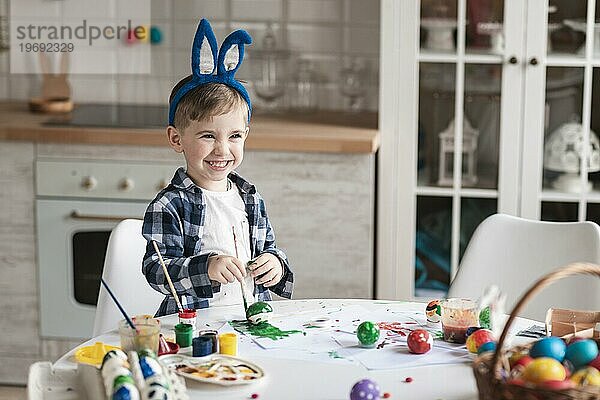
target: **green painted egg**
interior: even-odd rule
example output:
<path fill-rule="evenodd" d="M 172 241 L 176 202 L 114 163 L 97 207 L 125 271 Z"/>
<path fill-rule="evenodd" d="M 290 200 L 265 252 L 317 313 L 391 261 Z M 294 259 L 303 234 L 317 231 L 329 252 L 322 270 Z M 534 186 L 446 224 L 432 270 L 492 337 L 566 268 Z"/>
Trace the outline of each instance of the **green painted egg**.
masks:
<path fill-rule="evenodd" d="M 373 347 L 378 340 L 380 335 L 380 331 L 378 325 L 372 322 L 368 321 L 364 321 L 358 326 L 357 331 L 357 335 L 358 339 L 362 346 L 367 347 Z"/>
<path fill-rule="evenodd" d="M 265 302 L 256 302 L 251 304 L 246 311 L 246 316 L 247 320 L 253 324 L 257 324 L 263 322 L 268 322 L 269 318 L 273 311 L 271 305 Z"/>

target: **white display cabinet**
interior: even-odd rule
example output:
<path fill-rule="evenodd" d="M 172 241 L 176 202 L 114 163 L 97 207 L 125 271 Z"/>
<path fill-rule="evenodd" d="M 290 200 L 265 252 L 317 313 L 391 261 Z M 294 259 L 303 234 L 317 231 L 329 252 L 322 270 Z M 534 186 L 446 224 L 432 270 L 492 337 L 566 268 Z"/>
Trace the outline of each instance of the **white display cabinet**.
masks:
<path fill-rule="evenodd" d="M 600 133 L 600 84 L 600 43 L 600 24 L 594 22 L 598 13 L 595 1 L 499 0 L 438 0 L 406 1 L 382 0 L 381 26 L 380 117 L 381 147 L 379 153 L 377 276 L 376 295 L 380 298 L 436 297 L 444 294 L 459 266 L 463 252 L 476 226 L 489 215 L 498 212 L 538 219 L 559 221 L 600 220 L 600 152 L 598 137 L 592 131 Z"/>

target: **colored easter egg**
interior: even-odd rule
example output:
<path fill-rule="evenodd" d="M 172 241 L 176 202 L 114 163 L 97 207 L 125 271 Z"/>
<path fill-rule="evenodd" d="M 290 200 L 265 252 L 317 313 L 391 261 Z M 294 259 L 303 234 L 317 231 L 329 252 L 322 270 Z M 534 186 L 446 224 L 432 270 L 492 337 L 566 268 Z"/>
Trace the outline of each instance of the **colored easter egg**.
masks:
<path fill-rule="evenodd" d="M 380 331 L 378 326 L 372 322 L 368 321 L 364 321 L 358 326 L 357 331 L 357 335 L 358 339 L 362 346 L 367 347 L 373 347 L 379 338 L 380 334 Z"/>
<path fill-rule="evenodd" d="M 153 383 L 146 386 L 143 390 L 142 397 L 148 400 L 166 400 L 170 399 L 169 392 L 169 388 L 157 383 Z"/>
<path fill-rule="evenodd" d="M 566 376 L 565 370 L 561 363 L 556 360 L 556 359 L 548 357 L 539 357 L 541 358 L 536 358 L 527 365 L 524 370 L 522 376 L 523 379 L 528 382 L 537 384 L 543 382 L 553 380 L 564 380 Z"/>
<path fill-rule="evenodd" d="M 496 342 L 486 342 L 481 345 L 477 351 L 478 354 L 481 354 L 485 352 L 494 351 L 496 350 Z"/>
<path fill-rule="evenodd" d="M 512 367 L 513 369 L 518 368 L 524 368 L 535 359 L 527 355 L 521 357 L 513 363 Z"/>
<path fill-rule="evenodd" d="M 542 338 L 534 343 L 529 351 L 529 355 L 534 358 L 549 357 L 558 360 L 560 363 L 564 360 L 566 352 L 566 344 L 562 339 L 557 337 L 552 336 L 550 337 Z"/>
<path fill-rule="evenodd" d="M 600 355 L 593 360 L 589 363 L 589 366 L 591 366 L 599 370 L 600 370 Z"/>
<path fill-rule="evenodd" d="M 570 389 L 574 387 L 575 387 L 575 383 L 568 379 L 564 379 L 566 380 L 552 380 L 546 381 L 541 383 L 540 386 L 551 390 L 563 390 Z"/>
<path fill-rule="evenodd" d="M 513 367 L 518 360 L 525 356 L 529 357 L 528 352 L 526 351 L 520 351 L 518 352 L 512 353 L 509 357 L 509 364 L 511 368 Z"/>
<path fill-rule="evenodd" d="M 373 381 L 369 379 L 362 379 L 355 384 L 352 388 L 350 394 L 350 400 L 379 400 L 381 395 L 379 386 Z"/>
<path fill-rule="evenodd" d="M 479 329 L 474 332 L 467 338 L 466 342 L 466 346 L 468 350 L 472 353 L 477 353 L 480 346 L 485 343 L 489 342 L 493 342 L 495 340 L 493 334 L 490 330 L 486 329 Z"/>
<path fill-rule="evenodd" d="M 433 338 L 431 334 L 425 330 L 421 329 L 418 329 L 413 331 L 408 335 L 407 340 L 407 344 L 410 352 L 417 354 L 423 354 L 429 351 L 433 346 Z"/>
<path fill-rule="evenodd" d="M 123 351 L 119 349 L 114 349 L 116 350 L 111 350 L 106 353 L 103 358 L 102 363 L 102 367 L 103 369 L 104 365 L 108 360 L 115 359 L 121 360 L 121 362 L 126 362 L 127 360 L 127 355 Z"/>
<path fill-rule="evenodd" d="M 255 302 L 249 306 L 246 312 L 246 316 L 249 322 L 253 324 L 258 324 L 262 322 L 268 322 L 271 315 L 273 311 L 271 305 L 265 302 Z"/>
<path fill-rule="evenodd" d="M 482 309 L 481 310 L 479 314 L 479 322 L 481 327 L 486 329 L 490 329 L 492 328 L 491 323 L 490 312 L 490 308 L 491 307 L 487 306 Z"/>
<path fill-rule="evenodd" d="M 582 386 L 600 386 L 600 371 L 593 367 L 587 367 L 581 369 L 577 371 L 572 375 L 570 379 L 577 385 Z"/>
<path fill-rule="evenodd" d="M 588 339 L 586 340 L 582 340 L 572 343 L 568 345 L 566 351 L 565 358 L 571 362 L 576 369 L 585 365 L 586 365 L 595 359 L 598 355 L 598 348 L 596 344 L 593 340 Z"/>
<path fill-rule="evenodd" d="M 114 392 L 111 398 L 113 400 L 140 400 L 140 394 L 136 386 L 132 384 L 128 383 L 118 387 Z"/>
<path fill-rule="evenodd" d="M 160 365 L 157 360 L 149 357 L 142 357 L 139 361 L 139 363 L 142 373 L 144 380 L 151 376 L 162 373 L 162 369 Z"/>
<path fill-rule="evenodd" d="M 131 375 L 121 375 L 116 377 L 113 381 L 113 387 L 115 390 L 120 386 L 121 386 L 125 384 L 130 384 L 135 385 L 135 381 Z"/>
<path fill-rule="evenodd" d="M 436 323 L 440 322 L 441 318 L 441 309 L 440 300 L 434 300 L 432 301 L 431 301 L 427 304 L 425 312 L 427 321 L 431 323 Z"/>

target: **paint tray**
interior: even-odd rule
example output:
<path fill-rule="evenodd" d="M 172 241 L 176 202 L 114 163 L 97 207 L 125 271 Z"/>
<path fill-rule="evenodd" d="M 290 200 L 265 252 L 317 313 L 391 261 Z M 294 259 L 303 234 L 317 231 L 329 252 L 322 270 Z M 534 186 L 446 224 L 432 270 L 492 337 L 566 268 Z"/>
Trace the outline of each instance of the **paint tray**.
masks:
<path fill-rule="evenodd" d="M 187 379 L 224 386 L 230 386 L 248 384 L 256 382 L 262 379 L 265 375 L 263 370 L 258 365 L 236 357 L 219 354 L 214 354 L 203 357 L 193 357 L 179 354 L 160 356 L 159 360 L 170 369 Z"/>

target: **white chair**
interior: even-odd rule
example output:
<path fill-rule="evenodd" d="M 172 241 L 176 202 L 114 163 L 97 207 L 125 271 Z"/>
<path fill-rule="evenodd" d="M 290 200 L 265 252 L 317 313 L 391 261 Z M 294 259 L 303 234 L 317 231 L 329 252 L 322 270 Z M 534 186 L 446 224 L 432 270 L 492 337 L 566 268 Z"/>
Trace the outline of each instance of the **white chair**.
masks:
<path fill-rule="evenodd" d="M 496 284 L 507 297 L 506 312 L 510 312 L 525 291 L 538 279 L 549 272 L 569 263 L 578 261 L 600 263 L 600 227 L 594 222 L 549 222 L 529 220 L 502 214 L 495 214 L 484 220 L 476 229 L 463 256 L 459 270 L 449 290 L 448 297 L 460 297 L 479 298 L 487 285 Z M 526 307 L 522 316 L 538 320 L 544 320 L 547 309 L 553 307 L 583 310 L 597 310 L 600 306 L 600 280 L 583 277 L 574 277 L 562 280 L 538 294 Z"/>
<path fill-rule="evenodd" d="M 145 251 L 147 242 L 142 235 L 142 220 L 126 219 L 119 223 L 113 230 L 109 239 L 102 277 L 111 289 L 125 310 L 130 316 L 142 314 L 149 314 L 154 315 L 164 296 L 151 288 L 141 271 L 142 261 Z M 93 332 L 94 336 L 117 328 L 118 323 L 123 317 L 105 288 L 101 285 L 98 299 Z"/>

